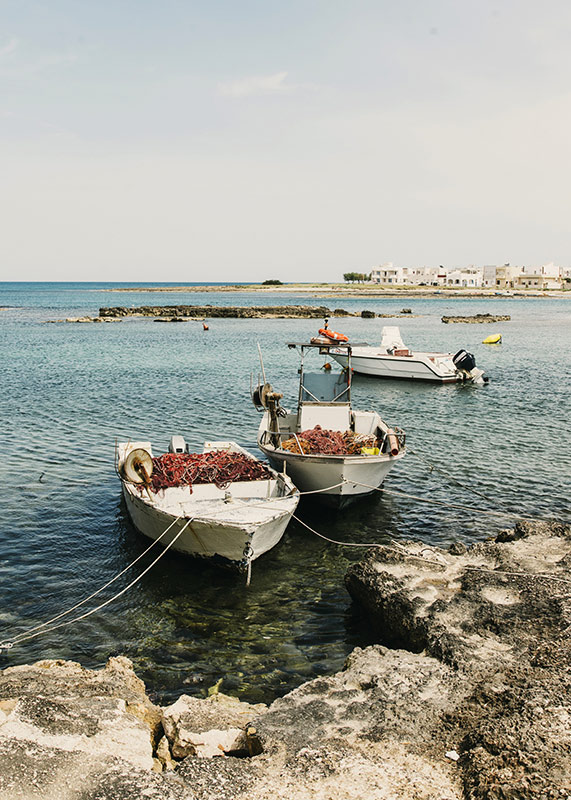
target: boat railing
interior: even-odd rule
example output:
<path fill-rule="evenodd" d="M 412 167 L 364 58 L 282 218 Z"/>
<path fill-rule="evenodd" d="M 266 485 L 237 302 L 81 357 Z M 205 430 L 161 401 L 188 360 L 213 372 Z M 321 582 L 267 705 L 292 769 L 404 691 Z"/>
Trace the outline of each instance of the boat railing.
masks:
<path fill-rule="evenodd" d="M 273 444 L 275 443 L 276 439 L 280 442 L 285 439 L 290 438 L 296 434 L 290 430 L 284 431 L 276 431 L 264 430 L 260 438 L 260 443 L 264 445 Z"/>

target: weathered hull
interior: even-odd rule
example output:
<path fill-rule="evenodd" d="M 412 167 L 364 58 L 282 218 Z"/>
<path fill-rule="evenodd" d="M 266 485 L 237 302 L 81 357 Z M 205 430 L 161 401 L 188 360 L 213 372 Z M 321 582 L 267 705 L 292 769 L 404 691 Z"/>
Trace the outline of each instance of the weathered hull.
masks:
<path fill-rule="evenodd" d="M 130 517 L 137 530 L 150 539 L 155 540 L 161 538 L 161 546 L 169 546 L 191 519 L 185 530 L 172 545 L 172 549 L 190 556 L 210 559 L 239 571 L 246 571 L 248 564 L 275 546 L 281 539 L 298 502 L 298 495 L 267 500 L 255 497 L 251 504 L 257 515 L 257 519 L 240 519 L 240 507 L 231 502 L 226 509 L 224 500 L 220 500 L 216 513 L 208 517 L 202 516 L 199 502 L 193 510 L 190 506 L 181 517 L 157 507 L 145 499 L 145 495 L 128 483 L 122 482 L 123 492 Z M 163 537 L 164 531 L 173 525 Z"/>

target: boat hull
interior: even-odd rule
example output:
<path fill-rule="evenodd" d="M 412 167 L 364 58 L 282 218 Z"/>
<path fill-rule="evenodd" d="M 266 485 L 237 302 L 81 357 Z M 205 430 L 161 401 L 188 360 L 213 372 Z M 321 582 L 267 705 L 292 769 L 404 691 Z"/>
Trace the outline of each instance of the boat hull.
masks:
<path fill-rule="evenodd" d="M 440 383 L 451 383 L 458 382 L 462 377 L 454 368 L 454 372 L 445 366 L 444 370 L 438 363 L 431 362 L 429 357 L 421 358 L 413 356 L 398 356 L 377 354 L 361 355 L 353 350 L 352 359 L 352 369 L 357 373 L 381 378 L 417 380 Z M 347 357 L 342 355 L 331 352 L 332 357 L 342 366 L 347 367 Z"/>
<path fill-rule="evenodd" d="M 190 556 L 214 560 L 218 563 L 242 572 L 247 570 L 248 564 L 275 546 L 281 539 L 298 502 L 299 496 L 283 497 L 275 501 L 273 510 L 266 509 L 263 521 L 240 521 L 232 508 L 225 515 L 222 500 L 221 511 L 216 518 L 201 516 L 200 508 L 196 507 L 196 516 L 188 509 L 181 517 L 158 508 L 134 487 L 123 481 L 123 493 L 129 515 L 136 529 L 151 540 L 161 539 L 161 545 L 166 547 L 172 544 L 172 549 Z M 266 501 L 254 498 L 252 502 L 263 507 Z M 172 525 L 167 533 L 164 531 Z"/>
<path fill-rule="evenodd" d="M 389 455 L 345 456 L 304 455 L 266 446 L 259 442 L 259 447 L 266 456 L 274 469 L 286 472 L 293 481 L 301 493 L 314 492 L 313 498 L 329 505 L 339 506 L 361 498 L 376 491 L 381 485 L 396 461 L 400 460 L 405 454 L 404 450 L 393 456 Z"/>

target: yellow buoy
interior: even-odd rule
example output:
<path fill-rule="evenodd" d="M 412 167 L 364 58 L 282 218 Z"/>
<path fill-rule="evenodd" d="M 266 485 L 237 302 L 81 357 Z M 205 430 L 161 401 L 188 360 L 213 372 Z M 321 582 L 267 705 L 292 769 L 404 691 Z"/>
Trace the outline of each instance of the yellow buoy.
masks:
<path fill-rule="evenodd" d="M 493 334 L 484 339 L 482 343 L 487 344 L 494 344 L 501 343 L 502 338 L 501 334 Z"/>

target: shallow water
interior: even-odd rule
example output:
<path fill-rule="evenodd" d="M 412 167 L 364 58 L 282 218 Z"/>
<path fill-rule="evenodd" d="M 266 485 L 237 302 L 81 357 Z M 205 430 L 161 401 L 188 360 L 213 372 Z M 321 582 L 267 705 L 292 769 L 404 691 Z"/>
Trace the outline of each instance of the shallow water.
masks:
<path fill-rule="evenodd" d="M 284 344 L 315 334 L 316 320 L 212 320 L 208 333 L 196 322 L 172 325 L 139 318 L 101 325 L 43 324 L 46 320 L 96 313 L 101 305 L 177 304 L 271 305 L 295 303 L 394 313 L 407 306 L 420 316 L 396 320 L 338 319 L 331 326 L 358 341 L 379 341 L 381 324 L 399 324 L 404 341 L 415 349 L 469 350 L 491 378 L 489 386 L 438 386 L 355 377 L 353 406 L 379 410 L 386 420 L 405 429 L 410 452 L 389 475 L 384 493 L 337 513 L 305 502 L 298 513 L 310 526 L 334 539 L 358 543 L 419 539 L 446 547 L 453 539 L 475 542 L 510 525 L 514 519 L 483 515 L 478 508 L 569 520 L 571 344 L 571 305 L 568 299 L 331 299 L 303 294 L 203 293 L 182 294 L 110 293 L 100 284 L 0 284 L 0 351 L 4 390 L 0 395 L 3 455 L 0 471 L 4 511 L 0 525 L 0 639 L 7 639 L 70 607 L 126 567 L 149 544 L 133 530 L 125 514 L 113 462 L 115 439 L 151 439 L 158 453 L 177 432 L 198 449 L 205 439 L 232 438 L 254 451 L 259 417 L 249 400 L 251 371 L 256 381 L 259 371 L 256 341 L 262 346 L 267 376 L 291 408 L 296 400 L 297 358 Z M 101 666 L 110 654 L 126 653 L 156 696 L 165 702 L 183 692 L 199 694 L 223 676 L 223 690 L 251 700 L 267 700 L 314 676 L 338 670 L 351 647 L 367 643 L 367 630 L 344 589 L 343 576 L 350 561 L 361 557 L 363 550 L 327 544 L 294 521 L 279 546 L 254 564 L 251 588 L 232 574 L 168 553 L 142 580 L 115 602 L 87 619 L 28 641 L 0 655 L 0 667 L 43 658 L 72 658 L 87 666 Z M 493 325 L 442 325 L 442 314 L 510 313 L 512 321 Z M 129 583 L 151 559 L 149 555 L 98 598 L 101 602 Z M 389 492 L 397 491 L 470 507 L 473 511 L 426 503 Z M 480 344 L 486 334 L 503 333 L 499 347 Z"/>

